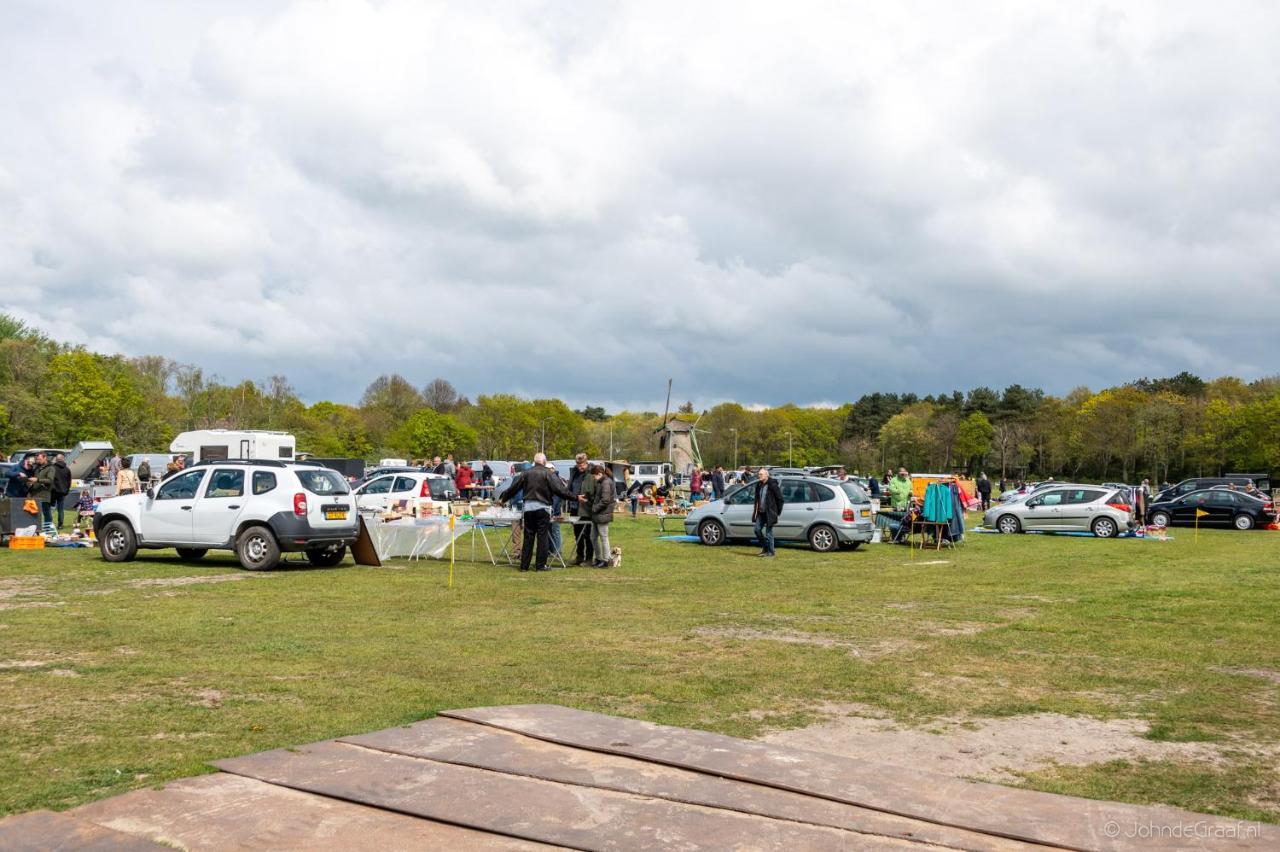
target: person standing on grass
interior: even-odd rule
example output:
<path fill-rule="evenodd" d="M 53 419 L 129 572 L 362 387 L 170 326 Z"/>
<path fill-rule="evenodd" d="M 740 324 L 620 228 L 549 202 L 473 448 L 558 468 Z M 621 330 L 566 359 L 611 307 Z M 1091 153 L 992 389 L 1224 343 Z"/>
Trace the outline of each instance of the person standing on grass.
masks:
<path fill-rule="evenodd" d="M 30 488 L 30 482 L 34 477 L 33 459 L 28 457 L 23 460 L 21 464 L 16 466 L 9 475 L 5 490 L 5 496 L 13 498 L 22 498 L 27 496 Z"/>
<path fill-rule="evenodd" d="M 595 560 L 591 565 L 598 568 L 606 568 L 611 566 L 611 549 L 608 530 L 613 518 L 616 502 L 616 485 L 611 475 L 607 475 L 602 465 L 594 465 L 590 474 L 596 485 L 590 512 L 595 537 L 594 542 Z"/>
<path fill-rule="evenodd" d="M 70 491 L 72 477 L 63 453 L 59 453 L 54 457 L 53 466 L 54 470 L 53 479 L 52 501 L 57 520 L 57 527 L 60 531 L 64 524 L 64 502 Z"/>
<path fill-rule="evenodd" d="M 131 468 L 131 459 L 126 458 L 121 461 L 121 467 L 116 476 L 116 496 L 137 493 L 139 490 L 139 481 L 137 475 Z"/>
<path fill-rule="evenodd" d="M 754 534 L 763 547 L 758 556 L 771 558 L 775 556 L 773 529 L 783 508 L 783 496 L 778 482 L 771 478 L 767 469 L 761 468 L 758 473 L 758 487 L 756 491 L 753 509 Z"/>
<path fill-rule="evenodd" d="M 575 556 L 572 564 L 576 566 L 594 562 L 594 550 L 593 546 L 590 513 L 590 504 L 583 505 L 577 498 L 594 490 L 586 453 L 579 452 L 575 457 L 575 466 L 570 475 L 569 489 L 573 497 L 569 513 L 574 516 L 573 527 L 575 542 Z"/>
<path fill-rule="evenodd" d="M 52 495 L 54 484 L 55 470 L 46 453 L 41 452 L 36 455 L 34 464 L 32 468 L 33 474 L 29 479 L 29 488 L 27 496 L 39 503 L 43 530 L 47 535 L 53 531 Z"/>
<path fill-rule="evenodd" d="M 992 485 L 985 473 L 980 473 L 976 486 L 977 491 L 981 502 L 981 508 L 985 513 L 990 507 L 990 502 L 992 489 Z"/>
<path fill-rule="evenodd" d="M 692 469 L 690 479 L 690 501 L 701 499 L 701 495 L 703 480 L 702 473 L 699 467 L 695 465 Z"/>
<path fill-rule="evenodd" d="M 626 493 L 630 503 L 631 515 L 633 519 L 637 518 L 639 501 L 644 489 L 644 483 L 637 479 L 632 482 Z"/>
<path fill-rule="evenodd" d="M 528 571 L 536 549 L 535 571 L 546 571 L 549 545 L 550 512 L 554 496 L 558 495 L 564 499 L 574 499 L 574 495 L 555 472 L 546 467 L 547 460 L 544 453 L 536 453 L 533 466 L 514 476 L 505 494 L 521 493 L 523 497 L 523 533 L 519 571 Z M 499 505 L 505 505 L 505 499 L 499 501 Z M 583 497 L 578 497 L 580 505 Z"/>
<path fill-rule="evenodd" d="M 912 494 L 912 484 L 907 470 L 903 467 L 899 469 L 898 474 L 888 483 L 888 492 L 891 505 L 896 512 L 906 510 L 911 500 Z"/>
<path fill-rule="evenodd" d="M 716 465 L 712 473 L 711 479 L 713 499 L 718 500 L 723 498 L 726 488 L 725 473 L 722 465 Z"/>

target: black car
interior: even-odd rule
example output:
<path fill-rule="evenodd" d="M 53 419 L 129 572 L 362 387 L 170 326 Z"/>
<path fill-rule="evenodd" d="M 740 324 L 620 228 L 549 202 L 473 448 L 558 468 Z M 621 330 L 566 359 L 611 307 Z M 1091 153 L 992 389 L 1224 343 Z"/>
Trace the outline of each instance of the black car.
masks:
<path fill-rule="evenodd" d="M 1233 474 L 1219 477 L 1198 477 L 1184 480 L 1175 485 L 1163 490 L 1157 495 L 1153 497 L 1152 503 L 1169 501 L 1194 492 L 1212 488 L 1216 486 L 1228 486 L 1233 484 L 1242 490 L 1252 479 L 1250 475 Z"/>
<path fill-rule="evenodd" d="M 1147 514 L 1148 523 L 1157 526 L 1195 526 L 1197 521 L 1197 512 L 1205 513 L 1199 517 L 1199 525 L 1206 527 L 1228 527 L 1243 530 L 1267 526 L 1275 521 L 1275 514 L 1271 503 L 1240 492 L 1220 489 L 1199 490 L 1170 500 L 1157 500 L 1152 503 Z"/>

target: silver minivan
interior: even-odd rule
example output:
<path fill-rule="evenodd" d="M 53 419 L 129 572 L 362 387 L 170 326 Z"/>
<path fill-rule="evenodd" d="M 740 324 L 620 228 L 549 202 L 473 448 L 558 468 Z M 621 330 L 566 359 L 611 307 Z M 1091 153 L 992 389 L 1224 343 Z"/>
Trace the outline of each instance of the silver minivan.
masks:
<path fill-rule="evenodd" d="M 845 545 L 853 549 L 873 539 L 874 525 L 870 501 L 865 491 L 854 482 L 841 483 L 824 478 L 807 476 L 783 476 L 776 478 L 782 492 L 784 505 L 773 531 L 776 541 L 807 541 L 812 549 L 819 552 L 831 552 Z M 753 482 L 729 494 L 726 498 L 708 503 L 693 510 L 684 520 L 686 534 L 698 537 L 701 543 L 714 546 L 737 540 L 748 541 L 754 537 L 753 509 L 758 483 Z"/>

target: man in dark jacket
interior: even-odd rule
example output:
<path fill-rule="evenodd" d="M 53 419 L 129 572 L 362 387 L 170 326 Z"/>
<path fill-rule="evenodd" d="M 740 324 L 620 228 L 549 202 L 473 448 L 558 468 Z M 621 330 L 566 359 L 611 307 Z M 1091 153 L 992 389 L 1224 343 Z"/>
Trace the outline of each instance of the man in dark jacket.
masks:
<path fill-rule="evenodd" d="M 70 491 L 72 477 L 63 454 L 59 453 L 55 456 L 53 464 L 54 471 L 53 476 L 52 505 L 57 517 L 57 526 L 60 531 L 64 523 L 64 502 Z"/>
<path fill-rule="evenodd" d="M 779 483 L 771 478 L 767 469 L 761 468 L 758 473 L 758 487 L 756 492 L 752 516 L 755 526 L 755 536 L 761 543 L 763 549 L 758 556 L 771 558 L 775 556 L 773 529 L 783 508 L 783 497 Z"/>
<path fill-rule="evenodd" d="M 49 532 L 53 527 L 52 498 L 55 470 L 44 451 L 36 455 L 34 466 L 34 475 L 29 481 L 29 487 L 28 496 L 39 503 L 43 525 L 45 532 Z"/>
<path fill-rule="evenodd" d="M 575 459 L 576 465 L 570 475 L 569 488 L 573 496 L 573 501 L 570 505 L 570 514 L 574 516 L 573 526 L 575 541 L 575 556 L 572 565 L 592 564 L 594 560 L 593 533 L 592 529 L 590 505 L 584 505 L 577 502 L 577 497 L 590 493 L 593 482 L 589 469 L 588 460 L 586 453 L 578 453 Z"/>
<path fill-rule="evenodd" d="M 546 468 L 546 454 L 538 453 L 534 458 L 533 466 L 515 476 L 503 495 L 521 493 L 523 497 L 523 533 L 519 571 L 528 571 L 533 556 L 536 538 L 536 558 L 535 569 L 539 571 L 548 570 L 549 535 L 550 513 L 554 496 L 558 495 L 565 499 L 576 499 L 554 470 Z"/>
<path fill-rule="evenodd" d="M 5 496 L 13 498 L 22 498 L 27 496 L 31 481 L 35 474 L 32 460 L 29 456 L 19 464 L 15 465 L 8 477 L 5 490 Z"/>
<path fill-rule="evenodd" d="M 979 477 L 976 483 L 976 489 L 981 502 L 981 508 L 985 513 L 990 507 L 990 501 L 992 490 L 992 484 L 985 473 L 980 473 Z"/>
<path fill-rule="evenodd" d="M 723 467 L 718 464 L 714 469 L 711 477 L 712 483 L 713 499 L 718 500 L 722 499 L 726 490 L 725 475 Z"/>

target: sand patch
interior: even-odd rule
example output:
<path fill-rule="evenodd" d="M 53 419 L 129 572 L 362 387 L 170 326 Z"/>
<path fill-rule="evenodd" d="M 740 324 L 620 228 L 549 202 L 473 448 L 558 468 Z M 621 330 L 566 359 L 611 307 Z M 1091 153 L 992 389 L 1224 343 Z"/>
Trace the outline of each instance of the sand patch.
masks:
<path fill-rule="evenodd" d="M 224 574 L 145 579 L 138 579 L 129 581 L 125 584 L 133 588 L 172 587 L 200 584 L 230 582 L 264 578 L 269 575 L 250 573 Z"/>
<path fill-rule="evenodd" d="M 1280 671 L 1272 669 L 1260 668 L 1252 668 L 1212 667 L 1211 670 L 1220 673 L 1244 676 L 1268 681 L 1272 683 L 1280 684 Z"/>
<path fill-rule="evenodd" d="M 927 730 L 902 726 L 888 719 L 845 714 L 806 728 L 769 733 L 759 738 L 766 742 L 829 752 L 891 765 L 922 769 L 953 776 L 1001 782 L 1017 781 L 1021 772 L 1034 771 L 1058 765 L 1091 765 L 1121 759 L 1220 761 L 1223 747 L 1209 743 L 1158 742 L 1144 738 L 1149 723 L 1135 719 L 1104 720 L 1047 713 L 995 719 L 945 719 L 932 723 Z"/>
<path fill-rule="evenodd" d="M 791 630 L 763 630 L 751 628 L 721 627 L 702 627 L 692 631 L 698 636 L 750 641 L 766 641 L 826 648 L 839 649 L 855 658 L 870 659 L 904 651 L 918 646 L 918 642 L 908 639 L 890 639 L 878 640 L 864 644 L 858 644 L 830 636 Z"/>
<path fill-rule="evenodd" d="M 222 691 L 214 689 L 202 689 L 195 693 L 196 703 L 200 706 L 213 708 L 220 707 L 226 695 Z"/>

